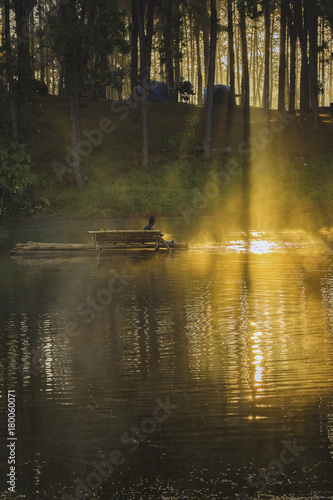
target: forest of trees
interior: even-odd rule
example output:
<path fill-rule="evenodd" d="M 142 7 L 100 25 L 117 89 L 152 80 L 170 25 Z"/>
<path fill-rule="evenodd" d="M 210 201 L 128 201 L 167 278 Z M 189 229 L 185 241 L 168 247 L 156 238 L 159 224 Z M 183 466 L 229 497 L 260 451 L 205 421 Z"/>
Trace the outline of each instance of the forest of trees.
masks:
<path fill-rule="evenodd" d="M 266 114 L 272 107 L 293 114 L 298 110 L 301 121 L 307 112 L 312 111 L 312 129 L 318 130 L 318 106 L 328 106 L 333 100 L 333 0 L 70 0 L 3 0 L 1 12 L 2 45 L 0 54 L 1 98 L 5 101 L 12 137 L 18 138 L 29 94 L 38 92 L 69 97 L 74 171 L 77 185 L 83 187 L 79 155 L 75 156 L 80 136 L 79 104 L 80 96 L 88 92 L 94 97 L 128 99 L 130 95 L 137 97 L 137 84 L 146 89 L 150 80 L 163 81 L 170 87 L 170 100 L 181 103 L 182 97 L 195 104 L 202 105 L 204 101 L 204 88 L 207 87 L 206 111 L 205 156 L 210 156 L 209 144 L 214 83 L 229 85 L 231 107 L 238 105 L 244 107 L 244 125 L 249 124 L 249 106 L 262 107 Z M 140 97 L 143 138 L 142 164 L 148 163 L 148 115 L 147 96 Z"/>

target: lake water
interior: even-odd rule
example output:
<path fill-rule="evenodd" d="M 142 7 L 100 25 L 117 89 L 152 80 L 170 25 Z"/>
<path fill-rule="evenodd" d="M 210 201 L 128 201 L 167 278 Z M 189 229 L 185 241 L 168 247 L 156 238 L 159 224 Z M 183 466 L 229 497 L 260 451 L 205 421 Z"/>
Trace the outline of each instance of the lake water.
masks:
<path fill-rule="evenodd" d="M 1 411 L 1 498 L 120 500 L 270 498 L 333 498 L 333 254 L 313 233 L 299 228 L 243 233 L 224 218 L 202 219 L 160 219 L 157 225 L 168 237 L 192 243 L 189 252 L 140 252 L 52 257 L 9 258 L 9 251 L 19 241 L 90 242 L 86 231 L 101 228 L 141 228 L 146 220 L 22 222 L 4 223 L 0 231 L 1 259 L 1 341 L 0 345 Z M 7 443 L 15 443 L 15 494 L 8 493 L 5 475 L 9 472 Z M 7 437 L 8 389 L 16 402 L 15 442 Z"/>

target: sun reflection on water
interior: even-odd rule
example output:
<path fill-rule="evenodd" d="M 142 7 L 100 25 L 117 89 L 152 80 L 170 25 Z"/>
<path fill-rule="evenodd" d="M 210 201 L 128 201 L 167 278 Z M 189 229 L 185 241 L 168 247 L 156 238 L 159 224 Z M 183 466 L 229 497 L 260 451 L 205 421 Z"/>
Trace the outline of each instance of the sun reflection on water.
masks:
<path fill-rule="evenodd" d="M 273 252 L 280 248 L 279 244 L 271 241 L 265 240 L 261 240 L 253 239 L 248 242 L 245 240 L 241 240 L 231 241 L 226 245 L 227 250 L 237 252 L 249 252 L 255 254 L 262 254 L 266 253 Z"/>

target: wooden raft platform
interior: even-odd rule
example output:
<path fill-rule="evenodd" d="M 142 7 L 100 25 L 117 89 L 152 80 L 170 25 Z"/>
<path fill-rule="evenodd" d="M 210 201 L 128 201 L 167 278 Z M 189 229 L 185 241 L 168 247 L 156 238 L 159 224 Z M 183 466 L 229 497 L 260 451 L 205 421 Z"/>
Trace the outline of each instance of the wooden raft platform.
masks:
<path fill-rule="evenodd" d="M 93 241 L 99 244 L 108 243 L 119 244 L 124 244 L 126 245 L 136 243 L 146 244 L 147 243 L 161 243 L 163 240 L 161 231 L 157 230 L 139 230 L 141 231 L 133 230 L 101 230 L 97 231 L 88 231 L 88 233 L 92 235 Z"/>
<path fill-rule="evenodd" d="M 14 249 L 9 252 L 11 256 L 39 254 L 54 254 L 66 252 L 67 253 L 83 252 L 94 253 L 101 251 L 128 250 L 188 250 L 188 243 L 173 243 L 164 241 L 162 233 L 157 230 L 148 231 L 124 230 L 106 230 L 101 231 L 88 231 L 92 236 L 94 242 L 89 244 L 79 243 L 48 243 L 36 242 L 18 243 Z"/>

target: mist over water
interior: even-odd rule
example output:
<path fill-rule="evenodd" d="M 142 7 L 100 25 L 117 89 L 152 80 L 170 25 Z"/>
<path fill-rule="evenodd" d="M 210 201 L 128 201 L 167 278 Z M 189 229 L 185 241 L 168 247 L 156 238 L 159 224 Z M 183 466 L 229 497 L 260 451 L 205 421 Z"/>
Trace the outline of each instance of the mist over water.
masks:
<path fill-rule="evenodd" d="M 1 267 L 2 271 L 1 312 L 0 378 L 5 395 L 8 388 L 15 389 L 17 404 L 17 492 L 26 498 L 62 498 L 63 492 L 73 498 L 81 498 L 75 489 L 80 483 L 82 498 L 108 499 L 173 498 L 185 499 L 278 498 L 288 494 L 292 498 L 331 497 L 332 486 L 333 285 L 332 253 L 314 224 L 272 227 L 262 224 L 243 230 L 239 222 L 226 217 L 158 219 L 156 227 L 178 242 L 189 241 L 189 252 L 134 252 L 119 254 L 102 253 L 95 256 L 9 258 L 9 251 L 17 242 L 32 241 L 88 242 L 87 230 L 100 228 L 131 229 L 143 226 L 143 220 L 66 221 L 12 224 L 2 228 Z M 98 468 L 116 449 L 122 460 L 106 478 Z M 1 434 L 6 435 L 6 402 L 1 402 Z M 1 447 L 2 471 L 7 469 L 7 450 Z M 1 492 L 5 495 L 6 485 L 1 483 Z"/>

